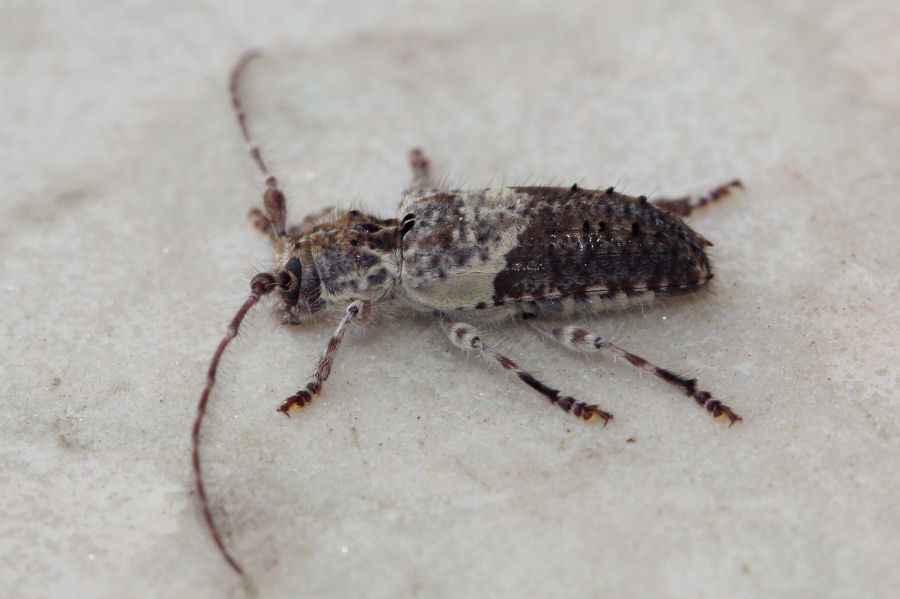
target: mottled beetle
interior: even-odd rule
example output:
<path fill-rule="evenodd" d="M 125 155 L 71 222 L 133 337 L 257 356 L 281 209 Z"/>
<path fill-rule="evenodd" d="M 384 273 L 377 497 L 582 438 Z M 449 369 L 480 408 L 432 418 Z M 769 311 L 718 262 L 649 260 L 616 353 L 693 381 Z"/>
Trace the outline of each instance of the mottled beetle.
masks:
<path fill-rule="evenodd" d="M 298 225 L 286 227 L 285 199 L 251 139 L 237 89 L 241 71 L 256 54 L 250 52 L 235 65 L 230 81 L 231 96 L 243 137 L 265 181 L 264 210 L 255 209 L 249 214 L 254 225 L 271 239 L 277 258 L 273 270 L 253 277 L 250 294 L 233 319 L 212 360 L 193 429 L 193 466 L 203 513 L 217 546 L 235 572 L 243 572 L 225 547 L 212 518 L 202 478 L 199 451 L 200 430 L 220 358 L 249 309 L 265 295 L 273 294 L 284 322 L 295 324 L 339 311 L 344 314 L 307 385 L 282 403 L 279 412 L 305 407 L 321 390 L 346 332 L 352 324 L 368 324 L 380 306 L 391 302 L 436 317 L 454 345 L 494 360 L 561 409 L 587 421 L 599 417 L 606 424 L 613 416 L 599 407 L 561 395 L 485 343 L 473 322 L 520 318 L 542 334 L 568 348 L 583 351 L 608 350 L 669 383 L 717 417 L 727 417 L 731 425 L 742 419 L 708 392 L 697 389 L 696 383 L 657 366 L 579 327 L 544 325 L 540 318 L 593 313 L 647 303 L 661 297 L 690 293 L 702 289 L 714 275 L 704 249 L 711 244 L 679 218 L 741 186 L 738 180 L 719 187 L 705 196 L 649 201 L 644 196 L 630 197 L 612 189 L 590 190 L 577 187 L 509 187 L 466 191 L 435 188 L 426 156 L 418 149 L 409 154 L 414 181 L 404 191 L 398 218 L 379 218 L 354 210 L 343 212 L 331 209 L 304 218 Z"/>

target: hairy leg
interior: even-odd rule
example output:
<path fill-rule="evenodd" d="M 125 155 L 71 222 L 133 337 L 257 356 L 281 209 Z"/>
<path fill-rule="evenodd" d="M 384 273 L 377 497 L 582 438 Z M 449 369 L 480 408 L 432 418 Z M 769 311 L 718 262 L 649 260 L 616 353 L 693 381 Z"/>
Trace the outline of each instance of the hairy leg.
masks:
<path fill-rule="evenodd" d="M 365 320 L 370 309 L 370 304 L 361 300 L 356 300 L 348 306 L 345 315 L 334 332 L 325 350 L 311 379 L 305 387 L 284 401 L 278 410 L 288 416 L 291 407 L 303 408 L 310 403 L 313 397 L 319 394 L 324 383 L 329 377 L 333 363 L 345 334 L 352 322 L 359 320 Z"/>
<path fill-rule="evenodd" d="M 654 375 L 677 388 L 683 393 L 694 400 L 716 418 L 727 417 L 730 422 L 730 426 L 742 419 L 727 406 L 712 398 L 711 393 L 696 389 L 696 379 L 688 379 L 675 374 L 670 371 L 654 365 L 644 359 L 605 340 L 601 337 L 575 326 L 551 327 L 529 320 L 528 324 L 544 335 L 570 349 L 589 352 L 597 352 L 601 350 L 606 350 L 624 358 L 632 364 Z"/>
<path fill-rule="evenodd" d="M 472 325 L 461 322 L 457 322 L 445 327 L 449 339 L 456 346 L 467 351 L 477 350 L 486 358 L 490 358 L 497 361 L 502 367 L 516 375 L 526 384 L 540 393 L 552 403 L 567 412 L 586 421 L 590 421 L 596 417 L 601 418 L 605 424 L 612 418 L 612 414 L 599 409 L 597 405 L 580 402 L 569 396 L 560 396 L 558 390 L 550 388 L 526 371 L 521 369 L 516 363 L 484 343 L 478 330 Z"/>

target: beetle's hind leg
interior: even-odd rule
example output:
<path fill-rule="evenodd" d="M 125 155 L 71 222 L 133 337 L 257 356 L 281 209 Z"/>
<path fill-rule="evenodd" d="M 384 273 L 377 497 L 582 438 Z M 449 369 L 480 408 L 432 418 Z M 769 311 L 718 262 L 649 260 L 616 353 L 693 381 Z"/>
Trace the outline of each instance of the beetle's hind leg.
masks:
<path fill-rule="evenodd" d="M 740 180 L 736 179 L 728 183 L 719 186 L 704 195 L 693 195 L 680 198 L 659 198 L 651 203 L 662 209 L 679 216 L 688 216 L 695 210 L 705 206 L 710 203 L 721 199 L 729 195 L 737 189 L 743 189 L 743 185 Z"/>
<path fill-rule="evenodd" d="M 626 350 L 615 345 L 599 336 L 574 326 L 550 327 L 538 323 L 530 319 L 527 323 L 539 332 L 567 348 L 580 351 L 595 352 L 602 350 L 607 350 L 627 360 L 632 364 L 654 375 L 677 388 L 683 393 L 694 400 L 716 418 L 727 417 L 730 422 L 729 426 L 742 419 L 727 406 L 719 401 L 712 398 L 711 392 L 696 389 L 696 379 L 687 379 L 650 363 L 646 360 Z"/>
<path fill-rule="evenodd" d="M 461 322 L 457 322 L 444 327 L 451 342 L 456 346 L 467 351 L 477 350 L 486 358 L 491 358 L 497 361 L 502 367 L 516 375 L 526 384 L 540 393 L 552 403 L 569 413 L 586 421 L 590 421 L 597 417 L 603 420 L 604 426 L 613 416 L 609 413 L 602 410 L 596 405 L 580 402 L 569 396 L 560 396 L 558 390 L 548 387 L 528 372 L 522 369 L 514 362 L 487 345 L 482 341 L 480 332 L 472 325 Z"/>

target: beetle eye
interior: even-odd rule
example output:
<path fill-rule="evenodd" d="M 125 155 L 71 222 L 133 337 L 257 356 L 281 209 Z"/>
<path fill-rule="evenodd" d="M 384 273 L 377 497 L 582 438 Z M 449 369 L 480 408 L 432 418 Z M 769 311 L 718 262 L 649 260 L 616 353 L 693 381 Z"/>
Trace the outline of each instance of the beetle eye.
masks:
<path fill-rule="evenodd" d="M 285 270 L 278 273 L 276 277 L 276 284 L 280 290 L 285 291 L 290 291 L 293 283 L 292 282 L 296 280 L 292 276 L 288 271 Z"/>
<path fill-rule="evenodd" d="M 296 277 L 298 281 L 302 279 L 302 265 L 300 261 L 297 257 L 293 257 L 286 263 L 285 270 L 291 273 Z"/>
<path fill-rule="evenodd" d="M 288 279 L 287 285 L 281 285 L 285 292 L 285 300 L 290 305 L 294 305 L 298 302 L 301 290 L 302 270 L 302 264 L 298 258 L 292 257 L 287 263 L 283 272 Z"/>

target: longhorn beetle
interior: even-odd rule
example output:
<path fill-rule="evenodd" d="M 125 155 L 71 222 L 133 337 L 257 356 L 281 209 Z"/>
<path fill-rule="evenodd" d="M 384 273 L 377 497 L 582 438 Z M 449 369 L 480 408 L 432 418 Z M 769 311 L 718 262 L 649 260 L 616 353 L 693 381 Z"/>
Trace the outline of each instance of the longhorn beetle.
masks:
<path fill-rule="evenodd" d="M 247 313 L 262 297 L 271 294 L 284 323 L 295 324 L 337 313 L 343 314 L 309 382 L 277 408 L 283 415 L 304 407 L 322 391 L 345 334 L 352 325 L 372 325 L 374 313 L 387 303 L 432 315 L 444 329 L 453 345 L 495 361 L 562 410 L 588 422 L 598 417 L 606 425 L 613 415 L 597 406 L 561 394 L 488 345 L 473 322 L 522 320 L 537 332 L 567 348 L 587 352 L 609 351 L 668 383 L 698 403 L 716 418 L 726 417 L 731 426 L 742 418 L 689 379 L 657 366 L 595 334 L 578 327 L 545 325 L 544 318 L 583 315 L 648 303 L 658 298 L 700 291 L 714 276 L 704 248 L 713 244 L 685 224 L 680 217 L 743 186 L 737 179 L 704 195 L 649 201 L 645 196 L 629 197 L 613 189 L 591 190 L 578 187 L 508 187 L 462 191 L 435 187 L 426 155 L 418 148 L 409 152 L 413 181 L 403 192 L 398 218 L 380 218 L 354 210 L 343 212 L 330 208 L 308 216 L 295 225 L 287 226 L 285 198 L 251 137 L 238 91 L 240 75 L 257 53 L 247 53 L 235 64 L 230 77 L 230 95 L 243 138 L 264 179 L 263 210 L 251 209 L 250 222 L 271 240 L 276 255 L 275 268 L 252 278 L 250 295 L 236 313 L 212 357 L 192 432 L 192 456 L 197 491 L 206 523 L 221 554 L 239 575 L 244 571 L 227 550 L 212 517 L 202 477 L 199 449 L 200 431 L 220 359 Z"/>

